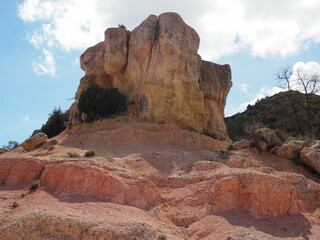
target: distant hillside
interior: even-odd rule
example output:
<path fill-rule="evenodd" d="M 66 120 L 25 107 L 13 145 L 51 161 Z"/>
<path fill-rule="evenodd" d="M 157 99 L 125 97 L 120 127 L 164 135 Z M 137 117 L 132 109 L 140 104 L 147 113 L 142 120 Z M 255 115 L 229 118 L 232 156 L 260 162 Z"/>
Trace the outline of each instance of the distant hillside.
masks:
<path fill-rule="evenodd" d="M 307 136 L 311 132 L 316 138 L 320 139 L 320 96 L 312 94 L 308 96 L 310 100 L 309 117 L 308 116 L 307 111 L 306 95 L 297 91 L 285 91 L 258 101 L 253 105 L 248 105 L 247 110 L 241 113 L 238 113 L 230 117 L 224 118 L 227 126 L 227 132 L 231 139 L 238 140 L 247 137 L 247 129 L 254 125 L 261 125 L 276 130 L 283 138 L 292 137 L 300 137 Z"/>

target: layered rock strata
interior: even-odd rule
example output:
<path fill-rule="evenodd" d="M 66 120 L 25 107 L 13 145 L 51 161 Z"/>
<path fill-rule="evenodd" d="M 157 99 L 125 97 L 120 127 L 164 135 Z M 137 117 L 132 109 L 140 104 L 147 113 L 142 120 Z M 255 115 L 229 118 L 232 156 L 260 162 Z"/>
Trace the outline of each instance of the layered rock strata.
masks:
<path fill-rule="evenodd" d="M 176 123 L 180 128 L 190 129 L 203 133 L 207 133 L 218 139 L 228 139 L 224 122 L 224 110 L 227 95 L 232 84 L 230 65 L 220 65 L 205 61 L 197 54 L 200 40 L 196 31 L 186 24 L 177 13 L 164 13 L 159 16 L 151 15 L 131 32 L 121 28 L 110 28 L 105 31 L 105 40 L 85 51 L 80 59 L 82 68 L 85 72 L 85 76 L 81 79 L 79 87 L 75 97 L 75 102 L 71 108 L 71 120 L 81 119 L 77 105 L 81 92 L 92 85 L 99 85 L 103 87 L 115 86 L 127 97 L 129 105 L 128 111 L 131 116 L 137 119 L 148 122 L 159 122 Z"/>

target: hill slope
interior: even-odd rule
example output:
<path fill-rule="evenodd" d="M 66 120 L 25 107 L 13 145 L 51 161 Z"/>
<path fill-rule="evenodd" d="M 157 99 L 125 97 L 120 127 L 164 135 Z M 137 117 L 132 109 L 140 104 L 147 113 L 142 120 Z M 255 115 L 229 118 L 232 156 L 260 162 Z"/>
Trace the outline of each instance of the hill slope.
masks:
<path fill-rule="evenodd" d="M 309 95 L 310 101 L 310 109 L 309 113 L 310 117 L 308 118 L 306 107 L 306 95 L 296 91 L 287 91 L 276 94 L 271 97 L 267 97 L 256 102 L 255 105 L 248 105 L 247 110 L 241 113 L 238 113 L 230 117 L 224 118 L 227 126 L 227 132 L 231 139 L 236 140 L 247 137 L 246 128 L 255 124 L 271 128 L 278 132 L 285 138 L 289 136 L 294 137 L 306 136 L 310 132 L 309 129 L 316 138 L 320 138 L 320 96 L 316 95 Z"/>

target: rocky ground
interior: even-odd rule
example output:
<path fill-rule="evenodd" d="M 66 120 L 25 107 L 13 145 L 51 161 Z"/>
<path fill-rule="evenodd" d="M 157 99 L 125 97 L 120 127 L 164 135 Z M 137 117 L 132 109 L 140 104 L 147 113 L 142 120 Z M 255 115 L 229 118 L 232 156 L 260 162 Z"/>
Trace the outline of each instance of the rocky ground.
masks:
<path fill-rule="evenodd" d="M 259 239 L 320 239 L 320 178 L 290 160 L 278 157 L 267 152 L 261 152 L 255 149 L 247 149 L 236 151 L 224 151 L 229 144 L 168 124 L 148 124 L 135 121 L 125 117 L 119 117 L 90 124 L 82 124 L 66 131 L 54 138 L 59 143 L 53 147 L 41 147 L 33 151 L 27 152 L 20 147 L 11 152 L 0 155 L 0 240 L 17 239 L 146 239 Z M 82 157 L 87 150 L 97 151 L 97 156 L 90 158 Z M 40 182 L 40 186 L 35 190 L 28 189 L 32 181 Z"/>

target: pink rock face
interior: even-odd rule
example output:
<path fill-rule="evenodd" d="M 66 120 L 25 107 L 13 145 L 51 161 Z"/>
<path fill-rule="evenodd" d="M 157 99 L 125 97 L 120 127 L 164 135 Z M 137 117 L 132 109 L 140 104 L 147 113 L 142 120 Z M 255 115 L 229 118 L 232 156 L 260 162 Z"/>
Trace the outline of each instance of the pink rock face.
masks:
<path fill-rule="evenodd" d="M 101 70 L 103 46 L 105 47 L 103 60 L 104 72 L 110 77 L 106 80 L 123 93 L 131 104 L 128 108 L 129 114 L 134 118 L 148 122 L 159 122 L 176 123 L 179 127 L 207 133 L 218 139 L 228 139 L 224 122 L 224 110 L 227 95 L 231 86 L 231 71 L 229 65 L 220 65 L 205 61 L 197 54 L 200 39 L 196 31 L 186 24 L 177 13 L 164 13 L 159 16 L 151 15 L 130 33 L 122 28 L 110 28 L 105 31 L 105 43 L 94 46 L 100 50 L 86 52 L 81 59 L 82 65 L 87 77 L 91 76 L 88 70 L 86 59 L 100 59 L 94 61 L 89 60 L 90 64 L 95 63 L 100 66 L 88 68 Z M 75 104 L 71 111 L 71 119 L 75 119 L 80 117 Z M 79 88 L 75 98 L 77 99 L 84 87 Z M 104 83 L 94 83 L 105 87 Z M 88 81 L 86 86 L 94 85 Z M 79 85 L 85 85 L 84 80 Z"/>
<path fill-rule="evenodd" d="M 44 168 L 44 164 L 37 160 L 29 159 L 10 159 L 6 160 L 2 160 L 0 164 L 0 184 L 5 184 L 9 187 L 13 186 L 14 187 L 25 187 L 29 186 L 31 182 L 39 179 Z"/>
<path fill-rule="evenodd" d="M 41 177 L 40 181 L 46 190 L 59 194 L 70 196 L 79 197 L 95 198 L 99 200 L 112 202 L 120 204 L 125 204 L 141 208 L 147 208 L 155 205 L 160 202 L 160 195 L 156 186 L 150 182 L 144 180 L 132 179 L 120 177 L 103 169 L 88 163 L 89 162 L 65 162 L 45 169 Z"/>
<path fill-rule="evenodd" d="M 299 208 L 297 202 L 296 190 L 284 179 L 263 174 L 257 173 L 250 173 L 240 172 L 222 176 L 217 176 L 217 179 L 202 183 L 192 187 L 192 196 L 184 196 L 183 203 L 187 202 L 191 199 L 194 199 L 189 203 L 193 205 L 197 204 L 211 204 L 214 211 L 225 211 L 233 209 L 241 209 L 257 216 L 277 216 L 285 214 L 293 214 L 299 212 Z"/>
<path fill-rule="evenodd" d="M 320 173 L 320 140 L 316 140 L 310 147 L 304 147 L 300 153 L 300 157 L 303 162 L 318 173 L 319 175 Z"/>

